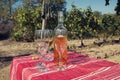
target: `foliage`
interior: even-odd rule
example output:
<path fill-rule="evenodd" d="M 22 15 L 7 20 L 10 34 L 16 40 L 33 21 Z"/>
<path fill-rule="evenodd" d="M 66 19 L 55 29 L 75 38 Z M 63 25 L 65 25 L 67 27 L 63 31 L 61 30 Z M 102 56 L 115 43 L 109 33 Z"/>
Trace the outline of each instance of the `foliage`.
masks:
<path fill-rule="evenodd" d="M 3 13 L 1 14 L 0 14 L 0 18 L 5 20 L 9 19 L 12 12 L 12 4 L 16 3 L 15 2 L 15 0 L 0 0 L 0 13 Z"/>
<path fill-rule="evenodd" d="M 117 16 L 113 14 L 105 14 L 103 15 L 99 12 L 93 12 L 89 6 L 86 10 L 83 11 L 81 8 L 76 8 L 73 4 L 72 9 L 72 10 L 68 12 L 67 11 L 67 15 L 65 21 L 65 25 L 67 28 L 69 32 L 68 37 L 72 39 L 81 39 L 81 46 L 84 45 L 82 40 L 85 38 L 92 37 L 99 37 L 97 38 L 101 37 L 104 39 L 102 40 L 107 40 L 109 37 L 117 35 L 120 35 L 120 25 L 119 27 L 120 23 L 120 16 Z"/>
<path fill-rule="evenodd" d="M 40 20 L 41 16 L 41 8 L 34 8 L 34 6 L 33 5 L 29 3 L 30 4 L 27 4 L 24 8 L 20 8 L 18 9 L 16 14 L 18 15 L 13 16 L 17 18 L 13 18 L 16 20 L 17 24 L 14 28 L 13 37 L 16 38 L 14 39 L 19 41 L 23 40 L 30 41 L 34 41 L 34 33 L 35 29 L 40 29 L 41 27 L 41 18 Z M 27 5 L 31 5 L 28 9 L 28 6 Z"/>
<path fill-rule="evenodd" d="M 48 28 L 47 24 L 46 26 L 47 21 L 52 20 L 50 19 L 54 20 L 56 16 L 58 11 L 63 10 L 65 14 L 66 10 L 66 2 L 65 1 L 67 0 L 39 0 L 39 3 L 42 4 L 42 19 L 43 17 L 42 22 L 42 29 Z M 49 23 L 49 22 L 48 21 L 48 23 Z"/>
<path fill-rule="evenodd" d="M 111 35 L 113 35 L 114 25 L 115 21 L 113 17 L 114 16 L 108 15 L 103 15 L 102 19 L 102 23 L 101 28 L 102 26 L 102 32 L 104 35 L 104 40 L 105 40 Z"/>
<path fill-rule="evenodd" d="M 117 0 L 117 3 L 115 9 L 117 15 L 120 15 L 120 0 Z M 105 6 L 109 5 L 109 1 L 111 0 L 105 0 Z"/>
<path fill-rule="evenodd" d="M 67 13 L 67 16 L 65 20 L 65 25 L 68 29 L 70 33 L 69 32 L 69 37 L 74 38 L 72 39 L 76 38 L 81 39 L 81 46 L 84 46 L 83 41 L 83 40 L 85 37 L 94 36 L 94 33 L 97 31 L 94 29 L 98 29 L 97 28 L 96 24 L 97 26 L 97 21 L 94 20 L 97 20 L 93 17 L 93 13 L 90 7 L 89 7 L 84 11 L 83 12 L 81 8 L 79 9 L 78 9 L 74 6 L 72 6 L 72 10 L 71 11 Z"/>
<path fill-rule="evenodd" d="M 34 41 L 34 31 L 37 29 L 41 29 L 43 24 L 42 21 L 44 19 L 47 21 L 48 26 L 47 24 L 46 29 L 54 29 L 57 23 L 56 18 L 57 20 L 57 11 L 60 10 L 64 10 L 65 12 L 65 4 L 64 6 L 65 0 L 57 0 L 59 1 L 52 0 L 54 1 L 49 0 L 45 0 L 45 2 L 43 5 L 43 0 L 39 0 L 38 6 L 35 6 L 34 2 L 32 2 L 29 0 L 24 0 L 24 4 L 25 2 L 24 6 L 18 9 L 16 15 L 18 17 L 14 18 L 17 23 L 16 27 L 14 27 L 13 38 L 14 36 L 15 40 L 19 40 L 22 41 L 20 40 Z M 15 17 L 14 14 L 13 17 Z"/>
<path fill-rule="evenodd" d="M 120 0 L 118 0 L 117 3 L 116 7 L 115 8 L 116 14 L 119 15 L 120 15 Z"/>
<path fill-rule="evenodd" d="M 78 34 L 82 32 L 81 27 L 84 26 L 84 22 L 83 19 L 84 21 L 83 17 L 83 13 L 81 9 L 76 9 L 78 8 L 73 7 L 71 11 L 67 13 L 67 15 L 65 21 L 65 26 L 67 27 L 68 31 L 71 31 L 69 32 L 73 35 L 72 38 L 75 38 L 81 36 Z M 71 35 L 70 34 L 70 36 L 71 36 Z"/>
<path fill-rule="evenodd" d="M 65 12 L 66 14 L 64 24 L 66 28 L 67 28 L 69 32 L 68 35 L 69 39 L 81 39 L 81 44 L 84 45 L 83 43 L 83 39 L 85 38 L 92 37 L 102 37 L 107 40 L 110 36 L 119 35 L 120 35 L 120 16 L 117 16 L 113 14 L 106 14 L 104 15 L 97 11 L 94 11 L 94 13 L 90 7 L 86 8 L 88 9 L 83 10 L 80 8 L 76 8 L 76 6 L 74 5 L 72 5 L 72 10 Z M 22 39 L 23 40 L 34 40 L 34 31 L 37 29 L 41 29 L 42 25 L 43 14 L 42 9 L 41 3 L 42 5 L 42 0 L 40 0 L 40 6 L 36 7 L 32 4 L 31 3 L 27 3 L 27 5 L 22 8 L 19 8 L 16 13 L 15 13 L 13 17 L 17 23 L 15 27 L 14 28 L 13 37 L 18 41 Z M 54 3 L 54 6 L 52 2 L 49 4 L 53 5 L 46 8 L 49 8 L 51 10 L 49 14 L 49 9 L 48 12 L 45 12 L 47 17 L 47 24 L 46 29 L 54 29 L 57 25 L 57 18 L 56 9 L 59 7 L 55 6 L 58 4 L 56 3 Z M 64 9 L 63 11 L 65 11 L 65 5 L 64 5 L 62 9 Z M 48 4 L 47 2 L 46 5 Z M 49 3 L 49 0 L 48 1 Z"/>

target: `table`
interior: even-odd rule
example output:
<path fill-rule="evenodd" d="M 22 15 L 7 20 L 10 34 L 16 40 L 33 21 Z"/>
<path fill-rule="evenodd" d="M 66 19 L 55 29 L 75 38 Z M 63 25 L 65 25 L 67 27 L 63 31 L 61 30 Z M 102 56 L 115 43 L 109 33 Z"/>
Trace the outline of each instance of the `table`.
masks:
<path fill-rule="evenodd" d="M 76 53 L 77 52 L 68 52 L 68 61 L 67 70 L 63 71 L 57 71 L 51 67 L 54 67 L 54 62 L 52 61 L 48 63 L 47 64 L 48 67 L 50 67 L 50 71 L 46 72 L 40 72 L 39 68 L 38 66 L 34 66 L 41 60 L 36 60 L 32 59 L 32 56 L 18 57 L 17 57 L 12 60 L 10 72 L 10 80 L 120 80 L 120 64 L 115 63 L 100 59 L 92 58 L 89 57 L 85 55 Z"/>

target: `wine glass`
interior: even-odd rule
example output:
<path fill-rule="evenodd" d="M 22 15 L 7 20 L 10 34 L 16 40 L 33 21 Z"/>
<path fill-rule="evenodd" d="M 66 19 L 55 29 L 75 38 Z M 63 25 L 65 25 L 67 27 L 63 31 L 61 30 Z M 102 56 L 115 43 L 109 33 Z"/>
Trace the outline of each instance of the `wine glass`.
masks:
<path fill-rule="evenodd" d="M 38 43 L 38 46 L 37 51 L 39 55 L 40 62 L 38 63 L 37 64 L 37 65 L 40 69 L 41 72 L 44 72 L 49 71 L 49 67 L 48 69 L 46 62 L 48 61 L 52 61 L 53 59 L 53 55 L 51 51 L 51 47 L 53 40 L 53 30 L 40 30 L 40 39 Z"/>

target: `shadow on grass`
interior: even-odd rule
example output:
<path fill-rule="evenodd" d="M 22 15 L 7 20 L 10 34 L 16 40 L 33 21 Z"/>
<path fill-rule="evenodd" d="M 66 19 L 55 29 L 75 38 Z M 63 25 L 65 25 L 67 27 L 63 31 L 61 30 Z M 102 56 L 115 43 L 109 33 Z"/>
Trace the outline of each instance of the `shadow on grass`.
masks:
<path fill-rule="evenodd" d="M 14 56 L 12 56 L 0 57 L 0 69 L 1 69 L 11 64 L 11 60 L 12 61 L 14 57 L 27 56 L 29 56 L 31 54 L 29 53 L 20 55 Z"/>
<path fill-rule="evenodd" d="M 0 62 L 2 62 L 13 61 L 11 60 L 15 57 L 25 56 L 29 56 L 30 54 L 31 53 L 26 53 L 28 54 L 24 54 L 15 56 L 10 56 L 4 57 L 0 57 Z"/>
<path fill-rule="evenodd" d="M 0 34 L 0 41 L 3 40 L 9 39 L 9 34 Z"/>

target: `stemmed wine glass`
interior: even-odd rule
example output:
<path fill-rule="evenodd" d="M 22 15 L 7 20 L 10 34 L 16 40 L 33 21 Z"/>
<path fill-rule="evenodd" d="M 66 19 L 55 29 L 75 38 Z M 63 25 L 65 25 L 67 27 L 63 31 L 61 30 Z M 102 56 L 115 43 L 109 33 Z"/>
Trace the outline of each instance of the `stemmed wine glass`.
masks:
<path fill-rule="evenodd" d="M 53 40 L 53 30 L 40 30 L 39 35 L 40 35 L 40 39 L 38 43 L 38 46 L 37 51 L 39 55 L 40 62 L 36 64 L 39 68 L 41 72 L 45 72 L 50 70 L 49 69 L 47 66 L 46 61 L 52 61 L 53 59 L 52 52 L 51 51 L 51 47 Z"/>

